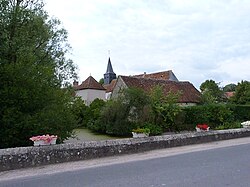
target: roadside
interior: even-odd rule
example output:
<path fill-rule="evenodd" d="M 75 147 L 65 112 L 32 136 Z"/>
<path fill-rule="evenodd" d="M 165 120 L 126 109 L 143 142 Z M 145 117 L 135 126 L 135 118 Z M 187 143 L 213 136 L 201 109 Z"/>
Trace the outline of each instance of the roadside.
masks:
<path fill-rule="evenodd" d="M 58 164 L 54 164 L 43 166 L 32 168 L 13 170 L 8 171 L 0 172 L 0 180 L 10 180 L 18 178 L 29 177 L 33 177 L 41 175 L 49 175 L 55 173 L 59 173 L 64 172 L 84 169 L 96 167 L 100 167 L 110 165 L 123 163 L 136 161 L 143 160 L 165 157 L 192 152 L 201 151 L 211 149 L 215 149 L 223 147 L 236 146 L 234 145 L 249 144 L 250 142 L 250 137 L 245 137 L 247 138 L 242 138 L 226 140 L 218 141 L 207 143 L 191 145 L 163 149 L 150 151 L 134 154 L 117 156 L 107 157 L 96 159 L 71 162 L 62 163 Z"/>

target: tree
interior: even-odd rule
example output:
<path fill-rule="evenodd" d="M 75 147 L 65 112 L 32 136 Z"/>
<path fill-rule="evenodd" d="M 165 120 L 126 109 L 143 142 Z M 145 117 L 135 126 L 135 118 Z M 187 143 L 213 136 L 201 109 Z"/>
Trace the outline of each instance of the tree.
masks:
<path fill-rule="evenodd" d="M 223 87 L 223 91 L 226 92 L 231 92 L 235 91 L 236 87 L 236 84 L 231 83 L 231 84 L 226 85 Z"/>
<path fill-rule="evenodd" d="M 104 78 L 101 78 L 99 81 L 100 84 L 104 84 Z"/>
<path fill-rule="evenodd" d="M 117 135 L 130 135 L 132 130 L 137 127 L 142 127 L 149 116 L 146 112 L 146 109 L 149 104 L 149 98 L 143 90 L 135 88 L 127 88 L 129 89 L 124 89 L 117 99 L 108 101 L 106 105 L 103 107 L 99 117 L 95 119 L 92 123 L 87 126 L 90 128 L 98 132 L 104 132 L 108 134 Z"/>
<path fill-rule="evenodd" d="M 224 97 L 223 96 L 223 91 L 219 89 L 218 83 L 212 80 L 207 80 L 200 85 L 200 89 L 202 93 L 202 99 L 204 103 L 217 103 L 223 101 Z"/>
<path fill-rule="evenodd" d="M 44 5 L 42 1 L 38 0 L 31 1 L 27 0 L 0 0 L 0 63 L 0 123 L 1 127 L 0 136 L 0 148 L 9 147 L 30 145 L 29 138 L 34 135 L 49 133 L 58 135 L 61 141 L 70 136 L 72 130 L 76 125 L 75 117 L 71 110 L 72 92 L 68 89 L 69 81 L 76 77 L 75 66 L 71 60 L 64 57 L 70 48 L 67 42 L 67 34 L 66 30 L 60 27 L 60 21 L 55 19 L 49 19 L 48 15 L 43 9 Z M 61 86 L 65 86 L 64 90 Z"/>
<path fill-rule="evenodd" d="M 236 87 L 235 93 L 230 99 L 231 102 L 237 104 L 250 104 L 250 82 L 248 81 L 241 81 Z"/>
<path fill-rule="evenodd" d="M 179 130 L 178 129 L 175 123 L 175 120 L 178 114 L 180 113 L 181 109 L 177 102 L 180 95 L 180 93 L 176 94 L 170 91 L 169 91 L 167 95 L 164 95 L 163 90 L 159 85 L 152 90 L 150 97 L 151 95 L 151 105 L 155 120 L 154 121 L 155 124 L 160 122 L 160 124 L 162 128 L 166 130 L 173 131 Z M 161 123 L 161 119 L 162 119 L 164 123 Z"/>

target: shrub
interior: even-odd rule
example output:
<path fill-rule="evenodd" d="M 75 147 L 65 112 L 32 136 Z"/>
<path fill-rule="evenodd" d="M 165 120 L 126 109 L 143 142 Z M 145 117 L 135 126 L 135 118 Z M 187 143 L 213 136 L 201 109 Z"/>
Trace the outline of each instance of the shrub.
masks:
<path fill-rule="evenodd" d="M 163 129 L 158 125 L 151 123 L 147 123 L 143 126 L 146 128 L 150 129 L 150 134 L 153 135 L 159 135 L 163 133 Z"/>
<path fill-rule="evenodd" d="M 226 105 L 218 104 L 211 104 L 209 105 L 203 105 L 188 107 L 183 109 L 185 112 L 185 124 L 191 124 L 194 126 L 193 127 L 197 124 L 203 123 L 208 124 L 211 128 L 215 128 L 217 126 L 221 125 L 226 122 L 232 122 L 233 120 L 232 112 L 230 110 Z"/>
<path fill-rule="evenodd" d="M 250 120 L 250 105 L 233 105 L 231 104 L 226 106 L 232 111 L 233 117 L 235 121 L 242 121 L 240 122 Z"/>
<path fill-rule="evenodd" d="M 217 126 L 215 129 L 217 130 L 232 129 L 238 128 L 242 128 L 242 124 L 241 126 L 240 122 L 233 122 L 229 123 L 227 122 L 222 125 Z"/>

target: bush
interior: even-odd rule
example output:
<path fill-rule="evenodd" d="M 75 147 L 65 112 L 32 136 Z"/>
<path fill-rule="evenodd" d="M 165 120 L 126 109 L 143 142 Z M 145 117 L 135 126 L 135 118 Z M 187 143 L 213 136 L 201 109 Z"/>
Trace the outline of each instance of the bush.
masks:
<path fill-rule="evenodd" d="M 250 105 L 227 105 L 230 110 L 231 110 L 233 115 L 234 121 L 238 121 L 242 122 L 245 121 L 250 120 Z"/>
<path fill-rule="evenodd" d="M 72 111 L 75 116 L 75 118 L 77 121 L 77 127 L 86 127 L 88 122 L 90 119 L 90 114 L 89 107 L 85 105 L 84 101 L 79 97 L 75 97 L 73 100 L 72 105 L 71 104 Z"/>
<path fill-rule="evenodd" d="M 159 135 L 163 133 L 163 129 L 158 125 L 150 123 L 146 123 L 144 126 L 146 128 L 150 129 L 150 135 Z"/>
<path fill-rule="evenodd" d="M 227 122 L 224 124 L 216 127 L 215 130 L 220 130 L 229 129 L 242 128 L 242 126 L 240 122 L 235 122 L 229 123 Z"/>
<path fill-rule="evenodd" d="M 208 124 L 211 128 L 215 128 L 217 126 L 222 125 L 226 122 L 231 122 L 234 120 L 233 117 L 232 112 L 226 105 L 218 104 L 212 104 L 208 105 L 201 105 L 197 106 L 187 107 L 183 109 L 185 112 L 185 119 L 184 124 L 188 124 L 193 126 L 193 128 L 198 124 Z"/>

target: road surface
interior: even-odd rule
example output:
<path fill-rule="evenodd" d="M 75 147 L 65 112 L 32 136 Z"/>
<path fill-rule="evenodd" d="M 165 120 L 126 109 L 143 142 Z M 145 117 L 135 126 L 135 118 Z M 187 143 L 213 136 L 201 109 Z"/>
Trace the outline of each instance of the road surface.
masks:
<path fill-rule="evenodd" d="M 66 186 L 93 187 L 160 187 L 164 186 L 193 187 L 203 187 L 210 186 L 221 187 L 225 186 L 242 187 L 246 187 L 250 186 L 250 138 L 237 139 L 190 146 L 179 147 L 168 149 L 153 151 L 145 153 L 115 157 L 68 163 L 21 170 L 2 172 L 0 174 L 0 187 L 38 187 L 49 186 L 62 187 Z"/>

